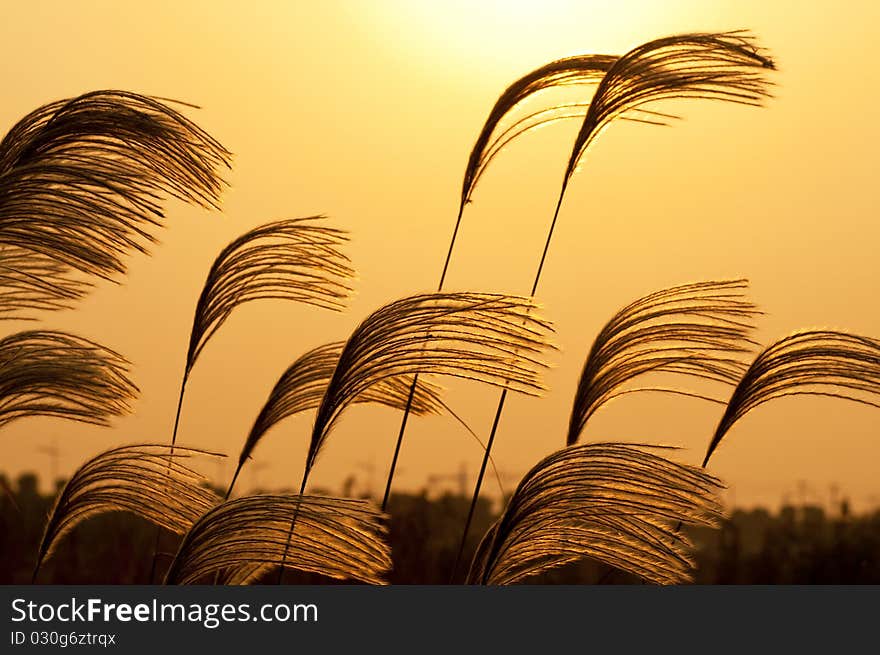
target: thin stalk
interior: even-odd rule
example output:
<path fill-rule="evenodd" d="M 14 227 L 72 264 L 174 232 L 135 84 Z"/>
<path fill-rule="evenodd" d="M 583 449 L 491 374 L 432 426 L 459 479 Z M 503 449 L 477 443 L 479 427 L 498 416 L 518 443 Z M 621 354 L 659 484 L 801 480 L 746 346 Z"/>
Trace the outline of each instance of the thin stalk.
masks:
<path fill-rule="evenodd" d="M 231 494 L 238 477 L 243 467 L 245 460 L 241 460 L 238 465 L 231 480 L 224 497 L 224 502 L 229 500 Z M 213 582 L 214 585 L 218 585 L 220 580 L 221 571 L 219 569 L 215 574 Z"/>
<path fill-rule="evenodd" d="M 381 506 L 382 512 L 385 512 L 389 500 L 393 477 L 406 428 L 409 412 L 415 394 L 417 383 L 417 376 L 414 376 L 413 382 L 410 388 L 405 409 L 400 427 L 397 441 L 392 459 Z"/>
<path fill-rule="evenodd" d="M 680 532 L 683 525 L 683 523 L 680 519 L 674 530 L 674 535 L 676 538 L 679 532 Z M 700 467 L 705 470 L 707 467 L 708 463 L 711 453 L 706 455 Z"/>
<path fill-rule="evenodd" d="M 234 486 L 241 471 L 243 467 L 244 461 L 240 461 L 236 469 L 228 487 L 224 497 L 224 501 L 229 500 L 231 494 Z"/>
<path fill-rule="evenodd" d="M 454 581 L 470 528 L 476 505 L 478 500 L 487 463 L 491 455 L 491 450 L 506 400 L 508 390 L 504 388 L 501 393 L 479 473 L 476 482 L 468 514 L 455 561 L 453 565 L 450 582 Z M 555 229 L 568 181 L 567 176 L 563 182 L 556 206 L 530 292 L 530 296 L 534 297 L 538 287 L 540 279 Z"/>
<path fill-rule="evenodd" d="M 283 581 L 287 556 L 292 539 L 296 522 L 301 505 L 301 499 L 304 494 L 310 469 L 309 466 L 305 468 L 299 493 L 300 501 L 297 505 L 293 515 L 287 537 L 287 540 L 280 567 L 277 582 L 276 584 L 281 585 Z"/>
<path fill-rule="evenodd" d="M 677 536 L 683 526 L 683 522 L 680 520 L 677 525 L 673 533 Z M 707 468 L 709 457 L 710 459 L 710 454 L 707 454 L 702 463 L 701 468 L 705 470 Z"/>
<path fill-rule="evenodd" d="M 389 471 L 381 508 L 384 513 L 389 499 L 392 483 L 400 450 L 402 445 L 409 415 L 416 390 L 418 381 L 418 374 L 416 373 L 413 378 L 406 405 L 404 410 L 398 437 Z M 462 219 L 465 204 L 462 200 L 452 235 L 437 288 L 437 292 L 442 291 Z"/>
<path fill-rule="evenodd" d="M 497 408 L 489 438 L 485 449 L 483 458 L 471 502 L 463 533 L 450 578 L 450 584 L 453 583 L 456 575 L 476 506 L 479 496 L 479 492 L 485 472 L 491 449 L 497 430 L 507 393 L 507 389 L 503 389 L 501 395 L 499 404 Z"/>
<path fill-rule="evenodd" d="M 188 375 L 185 371 L 181 384 L 177 406 L 174 425 L 172 435 L 169 459 L 169 468 L 170 466 L 170 457 L 173 453 L 177 435 Z M 159 550 L 161 534 L 161 527 L 157 526 L 155 537 L 153 555 L 148 581 L 149 584 L 153 584 Z"/>

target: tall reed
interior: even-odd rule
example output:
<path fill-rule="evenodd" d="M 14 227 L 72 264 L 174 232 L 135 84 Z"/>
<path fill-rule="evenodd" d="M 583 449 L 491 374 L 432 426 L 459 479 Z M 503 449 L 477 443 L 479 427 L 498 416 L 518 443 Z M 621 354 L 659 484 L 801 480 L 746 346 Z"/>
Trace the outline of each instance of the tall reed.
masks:
<path fill-rule="evenodd" d="M 720 481 L 699 468 L 676 463 L 661 456 L 668 448 L 640 444 L 591 443 L 570 445 L 551 454 L 526 473 L 499 519 L 489 528 L 478 548 L 467 578 L 468 583 L 506 585 L 583 558 L 592 558 L 659 584 L 673 584 L 688 581 L 693 563 L 689 553 L 693 545 L 671 528 L 675 521 L 696 525 L 716 526 L 721 518 Z"/>
<path fill-rule="evenodd" d="M 234 240 L 221 251 L 212 264 L 196 306 L 178 398 L 170 444 L 172 453 L 176 442 L 186 386 L 197 359 L 211 338 L 236 308 L 247 302 L 265 299 L 291 300 L 326 309 L 340 310 L 351 291 L 349 282 L 354 273 L 340 247 L 348 239 L 344 232 L 322 224 L 323 217 L 288 219 L 267 223 L 251 230 Z M 150 581 L 154 576 L 160 535 L 157 531 Z"/>
<path fill-rule="evenodd" d="M 681 395 L 723 404 L 722 400 L 702 392 L 674 387 L 630 387 L 631 382 L 650 374 L 674 374 L 706 382 L 735 386 L 749 366 L 742 358 L 753 351 L 757 344 L 751 337 L 754 327 L 751 320 L 760 312 L 742 293 L 748 284 L 744 280 L 689 283 L 654 292 L 631 303 L 616 313 L 600 331 L 590 349 L 578 381 L 569 421 L 567 446 L 577 442 L 591 417 L 609 402 L 627 394 L 648 391 Z"/>
<path fill-rule="evenodd" d="M 772 400 L 801 395 L 823 396 L 848 400 L 875 407 L 880 407 L 880 340 L 836 330 L 804 330 L 780 339 L 763 349 L 744 373 L 731 395 L 720 420 L 709 442 L 701 467 L 707 468 L 710 460 L 725 437 L 739 420 L 758 407 Z"/>
<path fill-rule="evenodd" d="M 252 455 L 253 451 L 269 430 L 282 421 L 302 412 L 317 409 L 320 405 L 338 363 L 344 347 L 344 342 L 332 342 L 317 347 L 305 353 L 291 364 L 276 383 L 254 422 L 240 453 L 237 466 L 227 489 L 225 498 L 229 499 L 237 479 L 244 465 Z M 408 403 L 411 376 L 387 377 L 351 400 L 356 403 L 375 403 L 402 410 Z M 439 413 L 446 407 L 440 396 L 440 387 L 424 379 L 419 379 L 415 396 L 411 403 L 412 411 L 418 415 Z"/>
<path fill-rule="evenodd" d="M 58 542 L 82 521 L 99 514 L 115 511 L 131 512 L 161 527 L 177 533 L 184 533 L 202 515 L 218 502 L 218 496 L 206 486 L 206 479 L 182 462 L 196 455 L 222 456 L 215 453 L 179 447 L 173 454 L 167 445 L 137 444 L 114 448 L 101 453 L 87 461 L 77 469 L 61 491 L 50 513 L 38 551 L 32 582 L 36 579 L 42 563 L 51 556 Z"/>
<path fill-rule="evenodd" d="M 326 441 L 345 408 L 370 390 L 392 378 L 421 374 L 446 375 L 469 379 L 497 386 L 508 385 L 522 393 L 537 394 L 542 388 L 538 373 L 545 365 L 540 356 L 549 346 L 550 323 L 534 316 L 532 301 L 520 297 L 477 293 L 435 293 L 411 296 L 386 305 L 373 313 L 358 326 L 346 342 L 317 411 L 298 495 L 304 496 L 309 476 Z M 292 538 L 298 515 L 295 509 L 290 524 L 288 539 Z M 287 549 L 280 568 L 278 582 L 282 583 Z"/>
<path fill-rule="evenodd" d="M 524 101 L 536 94 L 554 88 L 583 84 L 595 84 L 614 62 L 617 57 L 601 55 L 581 55 L 553 61 L 531 72 L 510 85 L 495 103 L 470 153 L 463 180 L 458 213 L 437 286 L 437 292 L 443 291 L 446 278 L 466 205 L 470 203 L 477 184 L 491 162 L 512 140 L 528 131 L 550 122 L 580 116 L 578 112 L 570 114 L 571 107 L 553 107 L 548 110 L 530 113 L 503 131 L 499 129 L 504 119 L 516 111 Z M 410 390 L 410 396 L 404 409 L 381 506 L 385 511 L 389 499 L 397 461 L 403 441 L 418 379 L 416 375 Z"/>
<path fill-rule="evenodd" d="M 722 440 L 740 419 L 761 405 L 775 399 L 800 395 L 812 395 L 844 399 L 880 408 L 880 340 L 836 330 L 809 330 L 792 334 L 777 341 L 764 349 L 754 360 L 734 390 L 707 448 L 702 464 L 705 468 Z"/>
<path fill-rule="evenodd" d="M 285 566 L 292 555 L 295 568 L 339 579 L 352 579 L 371 584 L 385 584 L 385 574 L 391 569 L 391 558 L 382 514 L 367 501 L 313 496 L 256 495 L 223 502 L 200 517 L 187 531 L 165 577 L 165 584 L 193 584 L 226 570 L 226 584 L 245 584 L 263 573 L 284 558 Z M 290 516 L 295 513 L 298 519 L 296 536 L 289 537 Z"/>
<path fill-rule="evenodd" d="M 111 417 L 127 415 L 139 390 L 129 378 L 129 362 L 119 354 L 87 339 L 59 331 L 31 330 L 16 333 L 0 339 L 0 428 L 14 420 L 28 416 L 48 416 L 107 426 Z"/>
<path fill-rule="evenodd" d="M 202 207 L 217 208 L 224 183 L 219 170 L 229 167 L 230 153 L 217 141 L 169 105 L 177 102 L 116 90 L 100 90 L 41 106 L 17 122 L 0 143 L 0 318 L 19 317 L 24 310 L 55 310 L 69 307 L 90 290 L 94 279 L 112 280 L 126 270 L 124 255 L 132 251 L 147 252 L 147 247 L 156 240 L 153 233 L 163 222 L 162 198 L 167 195 Z"/>
<path fill-rule="evenodd" d="M 637 47 L 615 61 L 602 78 L 588 107 L 583 124 L 575 140 L 530 291 L 531 297 L 536 293 L 565 194 L 571 179 L 587 148 L 612 120 L 647 103 L 659 100 L 694 98 L 721 100 L 739 104 L 758 105 L 769 95 L 764 70 L 774 68 L 773 62 L 756 48 L 749 35 L 739 32 L 714 34 L 688 34 L 662 38 Z M 480 468 L 452 574 L 454 578 L 469 531 L 489 456 L 494 442 L 507 396 L 506 390 L 502 390 L 493 420 L 485 454 Z"/>

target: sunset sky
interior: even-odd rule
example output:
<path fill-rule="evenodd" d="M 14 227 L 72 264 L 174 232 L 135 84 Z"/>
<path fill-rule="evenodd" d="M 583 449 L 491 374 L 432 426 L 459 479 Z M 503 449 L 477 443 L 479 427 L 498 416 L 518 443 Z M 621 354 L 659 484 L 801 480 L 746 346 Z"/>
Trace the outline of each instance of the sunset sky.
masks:
<path fill-rule="evenodd" d="M 867 3 L 729 1 L 355 2 L 332 2 L 33 2 L 8 4 L 0 30 L 4 93 L 0 109 L 0 134 L 38 105 L 97 89 L 122 89 L 195 103 L 202 109 L 183 111 L 235 153 L 221 214 L 168 202 L 167 223 L 152 257 L 134 256 L 122 285 L 103 284 L 75 310 L 45 315 L 43 326 L 77 332 L 127 355 L 141 393 L 133 414 L 106 430 L 52 419 L 24 419 L 4 428 L 1 469 L 13 478 L 27 469 L 50 475 L 47 445 L 60 448 L 59 474 L 67 476 L 85 459 L 115 444 L 169 440 L 195 302 L 213 257 L 232 238 L 264 221 L 322 213 L 353 236 L 348 251 L 358 272 L 357 296 L 341 315 L 276 301 L 241 307 L 205 349 L 189 381 L 178 443 L 227 452 L 230 461 L 205 466 L 207 475 L 226 483 L 250 425 L 280 373 L 307 348 L 346 336 L 368 313 L 396 298 L 435 289 L 455 217 L 467 155 L 494 101 L 510 82 L 548 61 L 577 53 L 621 54 L 646 41 L 675 33 L 749 28 L 778 64 L 773 97 L 762 109 L 692 100 L 674 107 L 686 119 L 664 128 L 617 121 L 588 151 L 566 197 L 537 298 L 557 330 L 545 398 L 510 397 L 493 454 L 509 489 L 539 458 L 562 446 L 579 371 L 595 334 L 617 309 L 649 291 L 689 281 L 746 277 L 762 311 L 758 338 L 766 344 L 799 328 L 828 327 L 880 338 L 877 252 L 880 236 L 876 186 L 878 74 L 873 55 L 880 5 Z M 710 464 L 741 505 L 778 504 L 784 496 L 827 502 L 833 483 L 860 509 L 880 504 L 878 410 L 846 401 L 803 397 L 774 402 L 755 411 L 732 430 Z M 528 292 L 578 124 L 565 121 L 527 135 L 502 153 L 482 180 L 467 211 L 447 282 L 448 290 Z M 648 395 L 618 400 L 593 418 L 583 438 L 682 445 L 681 460 L 699 464 L 723 408 L 696 400 Z M 337 490 L 349 474 L 381 492 L 400 418 L 386 409 L 357 407 L 347 412 L 313 470 L 312 483 Z M 414 419 L 400 458 L 397 488 L 419 490 L 430 474 L 454 474 L 463 463 L 474 473 L 480 461 L 480 447 L 451 418 Z M 298 485 L 312 416 L 300 416 L 271 431 L 242 475 L 242 487 Z M 450 405 L 483 437 L 489 432 L 498 392 L 462 382 L 445 381 Z M 8 320 L 5 334 L 31 326 Z M 498 493 L 491 478 L 483 488 Z"/>

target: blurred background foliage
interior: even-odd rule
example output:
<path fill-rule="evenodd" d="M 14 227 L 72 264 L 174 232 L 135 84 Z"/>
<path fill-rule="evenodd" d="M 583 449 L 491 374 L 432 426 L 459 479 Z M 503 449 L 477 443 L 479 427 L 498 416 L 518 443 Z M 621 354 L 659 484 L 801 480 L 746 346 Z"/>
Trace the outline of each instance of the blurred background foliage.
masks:
<path fill-rule="evenodd" d="M 700 584 L 880 584 L 880 510 L 853 515 L 845 498 L 829 509 L 813 504 L 783 505 L 776 513 L 763 509 L 734 509 L 719 529 L 695 529 L 690 534 L 697 547 L 694 582 Z M 41 582 L 60 584 L 141 584 L 147 580 L 155 531 L 148 523 L 129 514 L 116 512 L 89 519 L 66 536 L 64 545 L 42 568 Z M 393 494 L 390 504 L 390 539 L 395 563 L 389 579 L 392 584 L 448 584 L 469 499 L 457 493 L 429 494 L 427 488 L 418 494 Z M 14 494 L 0 494 L 0 584 L 28 584 L 45 518 L 52 506 L 53 496 L 41 493 L 37 476 L 25 473 L 13 481 L 3 480 Z M 640 580 L 596 562 L 584 561 L 529 579 L 531 584 L 640 584 Z M 484 534 L 495 514 L 491 502 L 481 500 L 475 513 L 473 536 L 465 553 L 469 562 L 480 534 Z M 290 571 L 285 579 L 290 584 L 339 583 L 321 576 Z M 269 573 L 267 583 L 277 578 Z"/>

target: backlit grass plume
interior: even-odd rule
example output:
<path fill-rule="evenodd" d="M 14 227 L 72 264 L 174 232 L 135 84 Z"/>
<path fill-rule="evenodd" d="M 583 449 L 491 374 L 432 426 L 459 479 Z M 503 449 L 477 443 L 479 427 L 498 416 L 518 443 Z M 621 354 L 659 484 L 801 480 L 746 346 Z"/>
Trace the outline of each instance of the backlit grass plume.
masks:
<path fill-rule="evenodd" d="M 521 297 L 479 293 L 436 293 L 411 296 L 388 304 L 373 313 L 356 328 L 346 343 L 317 412 L 302 477 L 300 494 L 304 493 L 310 473 L 325 442 L 343 410 L 363 394 L 390 379 L 421 374 L 447 375 L 514 389 L 534 396 L 542 390 L 539 373 L 545 365 L 540 357 L 549 346 L 550 324 L 536 316 L 533 302 Z M 387 484 L 383 509 L 386 505 L 400 444 L 398 439 Z M 296 519 L 296 515 L 289 525 L 292 535 Z M 416 387 L 411 384 L 410 395 Z"/>
<path fill-rule="evenodd" d="M 33 318 L 21 313 L 28 310 L 54 311 L 70 307 L 74 302 L 87 293 L 92 285 L 85 280 L 69 275 L 69 267 L 62 263 L 17 246 L 0 243 L 0 319 L 11 318 L 27 320 Z"/>
<path fill-rule="evenodd" d="M 581 128 L 576 137 L 563 178 L 553 215 L 529 294 L 534 296 L 537 291 L 567 187 L 586 150 L 604 128 L 617 118 L 624 118 L 627 112 L 642 111 L 654 101 L 688 99 L 704 99 L 721 100 L 740 104 L 759 105 L 768 95 L 769 81 L 766 77 L 767 70 L 775 68 L 772 60 L 760 52 L 750 36 L 744 32 L 676 35 L 655 40 L 639 46 L 617 59 L 606 72 L 592 97 Z M 504 389 L 499 399 L 483 462 L 476 482 L 469 514 L 461 541 L 460 552 L 464 545 L 479 494 L 487 459 L 490 455 L 507 396 Z"/>
<path fill-rule="evenodd" d="M 226 495 L 227 499 L 242 468 L 263 436 L 274 426 L 285 419 L 302 412 L 315 409 L 320 405 L 343 351 L 344 342 L 332 342 L 314 348 L 300 357 L 284 372 L 275 385 L 257 417 L 240 454 L 239 461 Z M 382 404 L 396 409 L 403 409 L 407 403 L 412 376 L 385 378 L 354 398 L 353 402 Z M 418 415 L 440 413 L 444 407 L 440 395 L 440 388 L 422 378 L 418 382 L 418 386 L 411 410 Z"/>
<path fill-rule="evenodd" d="M 18 418 L 29 416 L 48 416 L 107 426 L 110 418 L 127 414 L 139 389 L 128 379 L 129 363 L 120 355 L 88 339 L 58 331 L 22 331 L 0 339 L 0 427 Z"/>
<path fill-rule="evenodd" d="M 244 572 L 243 576 L 231 575 L 226 582 L 244 582 L 270 567 L 283 566 L 340 579 L 351 579 L 373 584 L 385 584 L 384 576 L 391 568 L 390 548 L 386 541 L 385 517 L 367 501 L 313 496 L 256 495 L 224 502 L 201 517 L 186 534 L 165 578 L 166 584 L 193 584 L 224 569 Z M 296 535 L 290 536 L 291 518 L 297 515 Z"/>
<path fill-rule="evenodd" d="M 347 240 L 346 233 L 325 225 L 321 216 L 276 221 L 262 225 L 240 236 L 223 249 L 212 265 L 197 303 L 190 338 L 177 413 L 178 420 L 186 382 L 200 354 L 214 333 L 223 325 L 234 309 L 249 301 L 272 299 L 294 301 L 326 309 L 340 310 L 350 294 L 349 280 L 355 273 L 340 248 Z M 172 444 L 176 438 L 177 424 L 176 420 Z"/>
<path fill-rule="evenodd" d="M 176 441 L 185 391 L 190 374 L 202 350 L 235 309 L 245 303 L 258 300 L 281 300 L 294 301 L 325 309 L 340 310 L 351 292 L 349 280 L 355 275 L 348 258 L 339 248 L 348 240 L 345 232 L 325 225 L 321 216 L 273 221 L 252 229 L 228 244 L 214 260 L 196 306 L 179 394 L 171 440 L 172 451 Z M 157 531 L 157 553 L 159 535 Z"/>
<path fill-rule="evenodd" d="M 597 84 L 618 58 L 606 55 L 578 55 L 551 62 L 533 71 L 514 82 L 498 98 L 472 148 L 465 171 L 461 193 L 460 214 L 466 204 L 470 202 L 477 183 L 495 156 L 511 141 L 525 132 L 555 120 L 583 116 L 587 103 L 579 103 L 571 105 L 556 105 L 526 114 L 501 131 L 500 127 L 505 119 L 516 114 L 524 102 L 536 94 L 555 88 L 580 84 Z"/>
<path fill-rule="evenodd" d="M 599 84 L 575 141 L 564 176 L 562 194 L 589 145 L 611 121 L 635 109 L 643 109 L 646 104 L 661 100 L 708 99 L 758 106 L 769 96 L 766 71 L 775 68 L 773 61 L 760 50 L 747 32 L 735 31 L 724 33 L 692 33 L 661 38 L 636 47 L 615 61 Z"/>
<path fill-rule="evenodd" d="M 305 468 L 306 474 L 313 467 L 321 448 L 343 410 L 363 394 L 392 379 L 419 374 L 448 375 L 511 388 L 534 396 L 543 389 L 539 374 L 544 365 L 541 355 L 549 346 L 550 323 L 536 316 L 534 303 L 521 297 L 479 293 L 435 293 L 411 296 L 391 303 L 377 310 L 356 328 L 346 343 L 317 412 Z"/>
<path fill-rule="evenodd" d="M 89 291 L 92 278 L 112 279 L 125 271 L 124 256 L 133 250 L 145 253 L 163 219 L 162 198 L 168 196 L 205 207 L 215 207 L 224 184 L 219 172 L 229 164 L 230 153 L 203 130 L 162 100 L 125 91 L 103 90 L 43 105 L 19 121 L 0 142 L 0 296 L 14 295 L 15 300 L 4 307 L 3 312 L 27 309 L 54 309 L 66 307 Z M 21 265 L 22 250 L 29 254 L 26 265 Z"/>
<path fill-rule="evenodd" d="M 198 519 L 219 501 L 217 495 L 205 486 L 206 479 L 182 462 L 196 455 L 219 456 L 214 453 L 179 447 L 173 454 L 167 445 L 140 444 L 114 448 L 100 454 L 86 462 L 76 470 L 61 492 L 50 514 L 39 548 L 34 574 L 35 578 L 43 561 L 50 557 L 54 549 L 63 537 L 81 522 L 98 514 L 114 511 L 128 511 L 174 533 L 184 533 Z"/>
<path fill-rule="evenodd" d="M 582 116 L 587 106 L 585 102 L 568 105 L 556 105 L 529 113 L 513 121 L 504 129 L 500 129 L 501 124 L 508 118 L 516 115 L 524 102 L 543 91 L 564 86 L 596 84 L 618 58 L 605 55 L 580 55 L 551 62 L 523 76 L 508 87 L 497 100 L 483 126 L 471 150 L 465 170 L 458 213 L 436 290 L 442 292 L 466 205 L 470 201 L 477 183 L 491 162 L 507 144 L 520 135 L 530 130 L 554 121 Z M 398 440 L 395 450 L 400 452 L 411 407 L 409 403 L 404 408 Z M 387 501 L 394 474 L 393 467 L 388 479 L 383 507 Z M 410 396 L 414 395 L 418 378 L 416 374 L 411 387 Z"/>
<path fill-rule="evenodd" d="M 738 420 L 757 407 L 773 399 L 797 395 L 816 395 L 847 399 L 880 408 L 880 340 L 837 331 L 814 330 L 797 333 L 775 342 L 760 353 L 746 372 L 735 389 L 708 447 L 703 462 L 705 467 L 721 441 Z"/>
<path fill-rule="evenodd" d="M 647 295 L 624 307 L 603 327 L 592 346 L 579 379 L 568 430 L 567 445 L 575 443 L 592 415 L 609 401 L 624 394 L 641 391 L 659 391 L 696 397 L 724 404 L 721 400 L 699 393 L 676 388 L 639 387 L 627 388 L 628 384 L 640 376 L 652 373 L 672 373 L 735 386 L 748 366 L 739 358 L 756 344 L 748 337 L 752 331 L 751 319 L 757 312 L 755 306 L 744 298 L 743 290 L 748 286 L 746 280 L 700 282 L 676 286 Z"/>
<path fill-rule="evenodd" d="M 657 454 L 658 447 L 616 443 L 591 443 L 568 446 L 545 458 L 524 476 L 502 515 L 486 534 L 478 549 L 468 577 L 470 584 L 508 585 L 582 558 L 592 558 L 659 584 L 681 583 L 690 579 L 693 563 L 690 553 L 693 545 L 674 528 L 676 522 L 695 525 L 716 525 L 721 518 L 720 483 L 715 477 L 696 467 L 676 463 Z"/>

